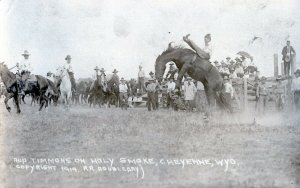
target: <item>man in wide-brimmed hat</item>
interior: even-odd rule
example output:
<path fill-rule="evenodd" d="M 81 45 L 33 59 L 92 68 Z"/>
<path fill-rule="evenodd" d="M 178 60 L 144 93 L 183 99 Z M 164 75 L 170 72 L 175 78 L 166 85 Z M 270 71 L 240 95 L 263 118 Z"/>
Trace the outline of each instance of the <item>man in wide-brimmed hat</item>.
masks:
<path fill-rule="evenodd" d="M 193 111 L 195 95 L 197 91 L 197 89 L 193 82 L 192 83 L 192 79 L 191 77 L 187 77 L 187 81 L 184 85 L 184 98 L 186 107 L 188 111 Z"/>
<path fill-rule="evenodd" d="M 300 108 L 300 69 L 297 69 L 294 73 L 295 77 L 292 81 L 292 91 L 294 94 L 294 101 L 296 109 L 297 110 L 299 110 Z"/>
<path fill-rule="evenodd" d="M 166 79 L 172 78 L 175 79 L 175 74 L 178 70 L 176 66 L 175 66 L 173 62 L 172 61 L 169 65 L 169 69 L 166 75 Z"/>
<path fill-rule="evenodd" d="M 28 90 L 28 83 L 27 81 L 33 69 L 32 68 L 31 63 L 29 59 L 30 53 L 26 50 L 24 50 L 24 53 L 22 55 L 24 58 L 21 62 L 16 65 L 18 72 L 21 76 L 22 83 L 23 87 L 21 91 L 20 90 L 21 94 L 26 94 L 23 92 Z"/>
<path fill-rule="evenodd" d="M 267 88 L 266 83 L 267 78 L 263 76 L 260 78 L 261 77 L 256 77 L 258 81 L 258 84 L 256 86 L 256 104 L 255 106 L 258 113 L 259 114 L 264 113 L 266 108 L 267 102 L 268 92 Z"/>
<path fill-rule="evenodd" d="M 143 69 L 141 68 L 144 68 L 140 65 L 139 65 L 138 80 L 138 87 L 142 93 L 146 91 L 145 84 L 145 73 Z"/>
<path fill-rule="evenodd" d="M 282 76 L 278 76 L 277 78 L 276 76 L 276 84 L 274 88 L 275 100 L 275 106 L 278 111 L 279 111 L 283 110 L 284 106 L 285 92 L 285 87 L 282 83 L 283 78 Z"/>
<path fill-rule="evenodd" d="M 149 81 L 149 85 L 148 83 L 146 90 L 147 90 L 148 101 L 147 102 L 148 111 L 151 111 L 151 109 L 156 110 L 157 108 L 157 103 L 155 94 L 157 90 L 157 84 L 156 84 L 154 79 L 152 78 L 151 78 L 147 81 Z"/>
<path fill-rule="evenodd" d="M 191 34 L 187 34 L 187 35 L 183 37 L 183 39 L 191 48 L 195 50 L 199 57 L 204 58 L 202 59 L 210 60 L 210 59 L 212 55 L 212 48 L 210 43 L 211 41 L 211 34 L 206 34 L 204 38 L 205 45 L 204 48 L 200 48 L 198 45 L 188 38 L 190 35 Z"/>
<path fill-rule="evenodd" d="M 128 104 L 128 93 L 127 95 L 128 89 L 125 79 L 122 77 L 120 81 L 122 82 L 119 85 L 119 95 L 120 105 L 123 110 L 124 107 L 126 111 L 127 110 Z"/>
<path fill-rule="evenodd" d="M 282 59 L 284 63 L 284 72 L 285 76 L 289 76 L 290 74 L 290 69 L 291 63 L 293 58 L 296 53 L 294 49 L 290 44 L 290 42 L 291 41 L 287 40 L 286 45 L 282 50 Z"/>
<path fill-rule="evenodd" d="M 72 59 L 70 55 L 68 55 L 65 57 L 66 63 L 65 62 L 64 67 L 67 71 L 69 75 L 72 87 L 72 90 L 73 92 L 76 91 L 76 84 L 74 76 L 74 74 L 71 63 L 71 59 Z"/>
<path fill-rule="evenodd" d="M 151 70 L 149 74 L 152 79 L 154 79 L 154 74 Z"/>

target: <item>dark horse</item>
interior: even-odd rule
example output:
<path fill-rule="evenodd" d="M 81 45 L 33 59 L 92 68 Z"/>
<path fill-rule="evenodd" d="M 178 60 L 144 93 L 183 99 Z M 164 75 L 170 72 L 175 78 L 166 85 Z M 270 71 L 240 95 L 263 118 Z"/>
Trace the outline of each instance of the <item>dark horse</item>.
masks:
<path fill-rule="evenodd" d="M 116 107 L 120 106 L 119 105 L 119 83 L 120 85 L 119 77 L 117 75 L 113 74 L 114 75 L 109 75 L 107 80 L 107 86 L 105 94 L 106 96 L 106 101 L 108 105 L 109 108 L 111 104 L 115 104 Z"/>
<path fill-rule="evenodd" d="M 210 106 L 216 101 L 218 105 L 222 109 L 226 110 L 230 110 L 230 108 L 224 97 L 224 93 L 222 92 L 223 88 L 223 80 L 218 70 L 208 61 L 199 57 L 193 50 L 181 47 L 181 46 L 172 47 L 170 42 L 168 47 L 162 54 L 157 57 L 155 64 L 155 77 L 161 82 L 166 68 L 166 64 L 172 60 L 176 65 L 179 70 L 178 77 L 176 83 L 176 87 L 179 89 L 181 85 L 182 78 L 186 73 L 194 79 L 203 83 L 208 102 Z"/>
<path fill-rule="evenodd" d="M 1 64 L 0 62 L 0 75 L 3 82 L 7 91 L 7 94 L 4 101 L 6 106 L 6 108 L 9 112 L 11 111 L 11 107 L 8 104 L 8 100 L 12 98 L 13 98 L 17 108 L 17 113 L 20 113 L 21 111 L 19 106 L 18 93 L 18 86 L 17 79 L 15 74 L 8 70 L 7 66 L 6 66 L 3 61 Z"/>

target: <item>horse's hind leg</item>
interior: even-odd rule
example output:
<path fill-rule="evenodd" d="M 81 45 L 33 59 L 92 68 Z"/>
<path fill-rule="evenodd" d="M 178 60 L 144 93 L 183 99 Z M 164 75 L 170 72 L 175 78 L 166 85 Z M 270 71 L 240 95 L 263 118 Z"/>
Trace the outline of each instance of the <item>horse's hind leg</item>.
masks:
<path fill-rule="evenodd" d="M 14 97 L 17 109 L 17 113 L 20 113 L 21 112 L 20 109 L 18 97 L 18 93 L 17 92 L 13 94 L 13 98 Z"/>
<path fill-rule="evenodd" d="M 9 113 L 11 111 L 11 107 L 8 105 L 8 101 L 15 95 L 11 93 L 9 93 L 6 97 L 4 101 L 6 108 L 8 111 Z"/>

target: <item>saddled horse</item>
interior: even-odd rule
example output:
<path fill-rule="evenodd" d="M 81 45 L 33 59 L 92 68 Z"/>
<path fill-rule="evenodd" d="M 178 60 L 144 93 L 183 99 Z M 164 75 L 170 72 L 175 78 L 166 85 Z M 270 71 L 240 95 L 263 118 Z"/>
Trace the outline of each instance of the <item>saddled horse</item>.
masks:
<path fill-rule="evenodd" d="M 223 80 L 218 70 L 207 60 L 203 59 L 196 54 L 193 50 L 186 48 L 180 46 L 172 47 L 170 42 L 168 47 L 162 54 L 157 57 L 155 64 L 155 77 L 161 82 L 166 68 L 166 64 L 171 61 L 174 62 L 179 70 L 178 76 L 176 82 L 176 86 L 179 90 L 180 88 L 183 77 L 186 73 L 195 80 L 199 81 L 203 83 L 209 106 L 211 107 L 214 103 L 215 100 L 220 108 L 224 110 L 231 110 L 230 106 L 226 100 L 224 96 L 223 89 Z"/>
<path fill-rule="evenodd" d="M 119 78 L 116 74 L 112 74 L 107 76 L 107 86 L 105 94 L 106 98 L 106 101 L 108 105 L 109 108 L 111 104 L 115 104 L 116 107 L 120 106 L 119 105 L 119 86 L 120 82 Z"/>
<path fill-rule="evenodd" d="M 72 98 L 72 87 L 69 75 L 67 71 L 68 70 L 63 67 L 59 67 L 57 70 L 56 77 L 54 78 L 58 79 L 55 81 L 55 84 L 59 85 L 60 96 L 61 98 L 64 102 L 67 108 L 69 106 L 71 98 Z"/>
<path fill-rule="evenodd" d="M 17 108 L 17 113 L 20 113 L 21 111 L 19 106 L 18 93 L 19 90 L 18 87 L 16 75 L 12 72 L 8 70 L 7 66 L 6 66 L 3 61 L 1 64 L 0 62 L 0 73 L 1 79 L 3 82 L 7 91 L 7 95 L 5 96 L 5 100 L 4 100 L 6 108 L 9 112 L 11 111 L 11 107 L 8 105 L 8 101 L 12 98 L 13 98 Z"/>

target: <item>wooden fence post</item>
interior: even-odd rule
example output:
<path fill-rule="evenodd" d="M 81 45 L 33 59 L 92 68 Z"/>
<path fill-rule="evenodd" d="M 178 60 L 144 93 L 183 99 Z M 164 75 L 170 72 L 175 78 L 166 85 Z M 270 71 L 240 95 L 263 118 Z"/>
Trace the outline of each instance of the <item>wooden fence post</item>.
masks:
<path fill-rule="evenodd" d="M 276 54 L 278 53 L 274 54 L 274 77 L 278 77 L 278 54 Z"/>

